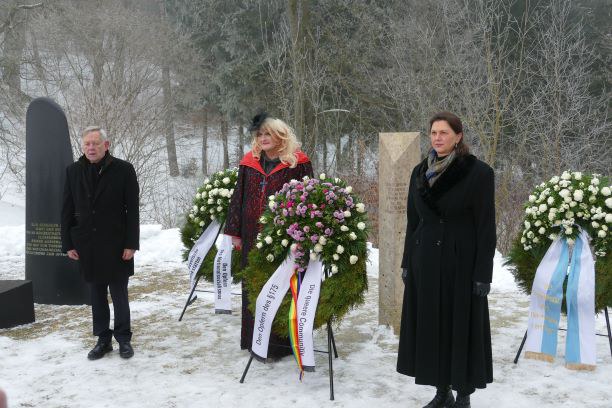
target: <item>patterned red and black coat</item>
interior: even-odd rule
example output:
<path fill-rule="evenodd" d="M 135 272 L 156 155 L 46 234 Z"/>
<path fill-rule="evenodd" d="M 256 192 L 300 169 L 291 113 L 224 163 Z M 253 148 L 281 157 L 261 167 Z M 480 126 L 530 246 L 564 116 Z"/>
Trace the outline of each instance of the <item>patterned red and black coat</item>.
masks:
<path fill-rule="evenodd" d="M 240 163 L 237 183 L 230 204 L 224 232 L 227 235 L 242 238 L 242 267 L 246 266 L 248 254 L 255 242 L 257 235 L 261 229 L 259 219 L 268 203 L 268 197 L 281 189 L 283 185 L 293 179 L 300 180 L 305 176 L 313 176 L 312 166 L 307 156 L 299 150 L 296 154 L 298 161 L 296 167 L 292 168 L 281 162 L 267 175 L 259 162 L 250 152 L 245 155 Z M 248 308 L 249 303 L 247 291 L 243 281 L 242 288 L 242 310 L 241 349 L 251 349 L 254 324 L 254 319 Z M 279 358 L 292 353 L 287 339 L 282 339 L 271 333 L 268 357 L 273 358 Z"/>
<path fill-rule="evenodd" d="M 255 242 L 257 234 L 261 229 L 259 219 L 268 203 L 268 197 L 281 189 L 283 185 L 293 179 L 300 180 L 305 176 L 313 176 L 312 166 L 308 156 L 299 150 L 296 154 L 298 162 L 295 168 L 290 168 L 287 164 L 279 163 L 269 174 L 265 173 L 258 160 L 249 152 L 244 156 L 240 163 L 237 183 L 229 207 L 224 233 L 228 235 L 241 238 L 242 242 L 242 266 L 246 266 L 247 256 Z"/>

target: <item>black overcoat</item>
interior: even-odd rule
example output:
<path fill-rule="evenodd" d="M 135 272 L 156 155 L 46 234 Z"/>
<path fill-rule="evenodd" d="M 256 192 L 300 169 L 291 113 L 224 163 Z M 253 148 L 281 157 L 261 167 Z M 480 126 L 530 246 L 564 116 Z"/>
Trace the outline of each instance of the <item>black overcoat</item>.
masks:
<path fill-rule="evenodd" d="M 134 168 L 130 163 L 107 154 L 100 170 L 97 185 L 94 192 L 87 178 L 88 162 L 84 155 L 76 162 L 68 166 L 63 201 L 61 231 L 63 252 L 76 248 L 79 255 L 80 271 L 87 282 L 106 283 L 117 281 L 134 274 L 134 259 L 127 261 L 122 260 L 123 249 L 139 249 L 139 186 Z"/>
<path fill-rule="evenodd" d="M 408 220 L 402 264 L 408 271 L 403 303 L 397 369 L 400 373 L 415 377 L 416 384 L 437 385 L 452 385 L 454 390 L 470 392 L 475 388 L 483 388 L 493 380 L 489 316 L 487 298 L 472 295 L 472 281 L 491 283 L 496 238 L 493 171 L 488 165 L 471 155 L 458 157 L 431 187 L 425 179 L 427 160 L 416 166 L 412 172 L 408 198 Z"/>

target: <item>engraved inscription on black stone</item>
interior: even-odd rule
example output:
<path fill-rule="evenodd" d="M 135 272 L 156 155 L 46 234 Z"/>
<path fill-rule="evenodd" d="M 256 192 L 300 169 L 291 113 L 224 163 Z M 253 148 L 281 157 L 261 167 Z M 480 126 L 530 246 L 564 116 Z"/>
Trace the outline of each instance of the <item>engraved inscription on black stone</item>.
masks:
<path fill-rule="evenodd" d="M 80 304 L 89 303 L 89 295 L 86 284 L 80 276 L 77 263 L 71 260 L 61 252 L 60 231 L 60 222 L 63 191 L 66 167 L 73 162 L 73 158 L 66 118 L 61 107 L 49 98 L 38 98 L 31 102 L 26 115 L 26 278 L 33 282 L 34 301 L 38 303 L 53 304 Z"/>

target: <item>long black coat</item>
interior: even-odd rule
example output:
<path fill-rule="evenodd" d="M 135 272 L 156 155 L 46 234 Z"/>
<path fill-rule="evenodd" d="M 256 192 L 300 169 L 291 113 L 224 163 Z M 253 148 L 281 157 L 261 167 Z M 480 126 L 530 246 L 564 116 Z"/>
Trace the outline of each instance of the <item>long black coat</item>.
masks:
<path fill-rule="evenodd" d="M 106 283 L 117 281 L 134 274 L 134 259 L 127 261 L 122 260 L 123 249 L 139 249 L 139 187 L 135 171 L 131 164 L 107 154 L 102 165 L 95 191 L 91 191 L 87 173 L 89 164 L 84 155 L 76 162 L 68 166 L 63 200 L 61 234 L 63 252 L 76 248 L 79 255 L 80 271 L 87 282 Z"/>
<path fill-rule="evenodd" d="M 471 155 L 457 158 L 430 188 L 425 178 L 427 160 L 416 166 L 412 173 L 408 198 L 408 221 L 402 267 L 408 269 L 408 277 L 404 293 L 397 369 L 400 373 L 415 377 L 416 384 L 437 385 L 452 385 L 454 390 L 471 392 L 475 388 L 483 388 L 492 381 L 492 360 L 489 317 L 487 298 L 472 295 L 472 281 L 491 283 L 496 242 L 493 169 Z"/>

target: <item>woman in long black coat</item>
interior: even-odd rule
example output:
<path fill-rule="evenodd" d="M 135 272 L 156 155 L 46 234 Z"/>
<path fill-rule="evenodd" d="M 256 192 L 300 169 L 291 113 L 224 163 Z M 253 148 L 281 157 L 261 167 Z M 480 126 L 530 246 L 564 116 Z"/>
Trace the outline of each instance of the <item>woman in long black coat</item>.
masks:
<path fill-rule="evenodd" d="M 426 159 L 413 169 L 408 196 L 408 220 L 402 264 L 405 287 L 400 334 L 397 369 L 399 373 L 414 377 L 417 384 L 437 386 L 436 397 L 425 407 L 470 407 L 470 394 L 492 382 L 492 357 L 487 296 L 492 278 L 493 260 L 496 242 L 494 192 L 494 173 L 489 166 L 472 155 L 463 141 L 462 124 L 458 117 L 448 112 L 440 112 L 430 120 L 430 136 L 432 148 Z M 451 388 L 457 391 L 456 402 Z"/>
<path fill-rule="evenodd" d="M 224 233 L 233 237 L 233 246 L 242 248 L 242 267 L 246 266 L 248 253 L 255 243 L 257 235 L 261 229 L 259 219 L 268 203 L 268 197 L 274 194 L 292 179 L 300 180 L 305 176 L 313 176 L 312 164 L 306 154 L 298 149 L 299 145 L 291 128 L 281 120 L 269 117 L 263 112 L 255 117 L 249 129 L 254 133 L 253 148 L 242 159 L 240 163 L 237 183 L 229 207 Z M 254 324 L 254 318 L 249 309 L 248 293 L 243 282 L 242 289 L 242 316 L 241 349 L 251 349 Z M 271 333 L 268 357 L 274 359 L 291 354 L 288 340 L 281 338 Z"/>

